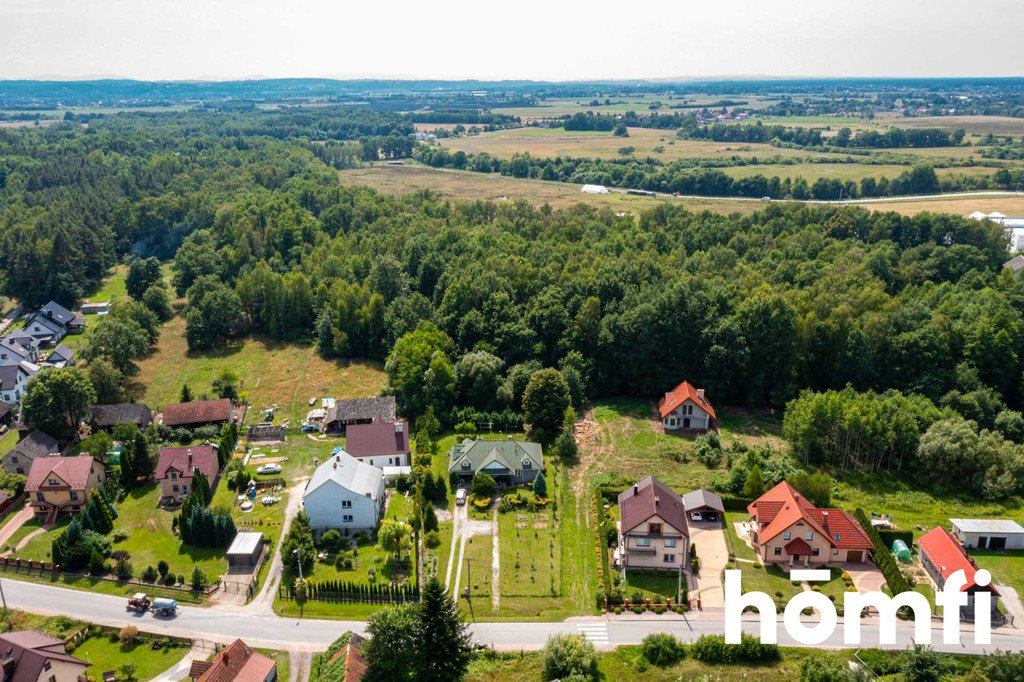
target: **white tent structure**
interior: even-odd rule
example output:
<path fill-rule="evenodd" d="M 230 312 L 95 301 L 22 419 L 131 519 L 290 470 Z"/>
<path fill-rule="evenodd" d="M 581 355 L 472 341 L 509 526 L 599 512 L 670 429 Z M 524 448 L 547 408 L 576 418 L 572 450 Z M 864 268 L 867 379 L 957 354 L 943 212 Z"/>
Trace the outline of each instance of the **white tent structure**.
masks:
<path fill-rule="evenodd" d="M 580 193 L 595 194 L 608 194 L 609 192 L 608 188 L 602 185 L 590 184 L 585 184 L 582 189 Z"/>

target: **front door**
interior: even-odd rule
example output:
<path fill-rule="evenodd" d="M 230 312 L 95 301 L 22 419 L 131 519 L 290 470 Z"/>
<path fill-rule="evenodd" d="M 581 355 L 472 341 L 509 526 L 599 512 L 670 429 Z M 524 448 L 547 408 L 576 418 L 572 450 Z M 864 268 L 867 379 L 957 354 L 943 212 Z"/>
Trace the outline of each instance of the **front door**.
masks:
<path fill-rule="evenodd" d="M 683 428 L 685 429 L 689 429 L 690 427 L 690 418 L 684 418 L 683 421 Z"/>

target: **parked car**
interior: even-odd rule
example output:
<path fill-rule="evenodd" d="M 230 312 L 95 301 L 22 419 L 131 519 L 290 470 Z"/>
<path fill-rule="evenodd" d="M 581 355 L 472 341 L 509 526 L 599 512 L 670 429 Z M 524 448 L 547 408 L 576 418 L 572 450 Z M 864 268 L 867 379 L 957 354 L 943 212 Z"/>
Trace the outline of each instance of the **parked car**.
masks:
<path fill-rule="evenodd" d="M 281 473 L 282 469 L 280 465 L 275 463 L 265 464 L 257 468 L 256 472 L 261 475 L 270 474 L 276 474 Z"/>
<path fill-rule="evenodd" d="M 691 513 L 691 520 L 699 522 L 703 520 L 703 516 L 702 513 L 698 511 L 695 511 Z"/>
<path fill-rule="evenodd" d="M 466 503 L 467 497 L 466 491 L 463 487 L 456 490 L 455 501 L 457 505 L 463 505 Z"/>

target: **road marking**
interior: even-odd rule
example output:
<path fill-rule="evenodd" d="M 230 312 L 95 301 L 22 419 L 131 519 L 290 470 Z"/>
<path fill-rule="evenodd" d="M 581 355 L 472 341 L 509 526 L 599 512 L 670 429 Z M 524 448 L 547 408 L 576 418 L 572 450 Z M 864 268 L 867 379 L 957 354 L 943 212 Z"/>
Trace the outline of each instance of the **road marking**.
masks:
<path fill-rule="evenodd" d="M 593 643 L 598 644 L 609 644 L 607 623 L 578 623 L 576 626 L 577 632 Z"/>

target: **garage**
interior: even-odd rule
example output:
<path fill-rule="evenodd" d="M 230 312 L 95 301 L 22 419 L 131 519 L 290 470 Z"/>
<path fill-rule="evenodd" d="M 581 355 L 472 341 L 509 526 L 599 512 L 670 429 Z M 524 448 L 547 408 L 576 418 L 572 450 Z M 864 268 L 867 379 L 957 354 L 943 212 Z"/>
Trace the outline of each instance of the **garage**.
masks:
<path fill-rule="evenodd" d="M 847 555 L 847 562 L 864 562 L 864 554 L 863 550 L 848 550 Z"/>
<path fill-rule="evenodd" d="M 950 519 L 952 532 L 964 547 L 968 549 L 983 549 L 999 551 L 1024 549 L 1024 527 L 1015 521 L 1004 519 Z"/>
<path fill-rule="evenodd" d="M 226 555 L 230 568 L 250 568 L 257 565 L 264 547 L 264 541 L 262 533 L 248 532 L 238 532 L 235 537 Z"/>
<path fill-rule="evenodd" d="M 697 523 L 706 522 L 719 523 L 724 516 L 724 506 L 720 496 L 705 489 L 700 489 L 684 494 L 682 498 L 688 521 Z"/>

